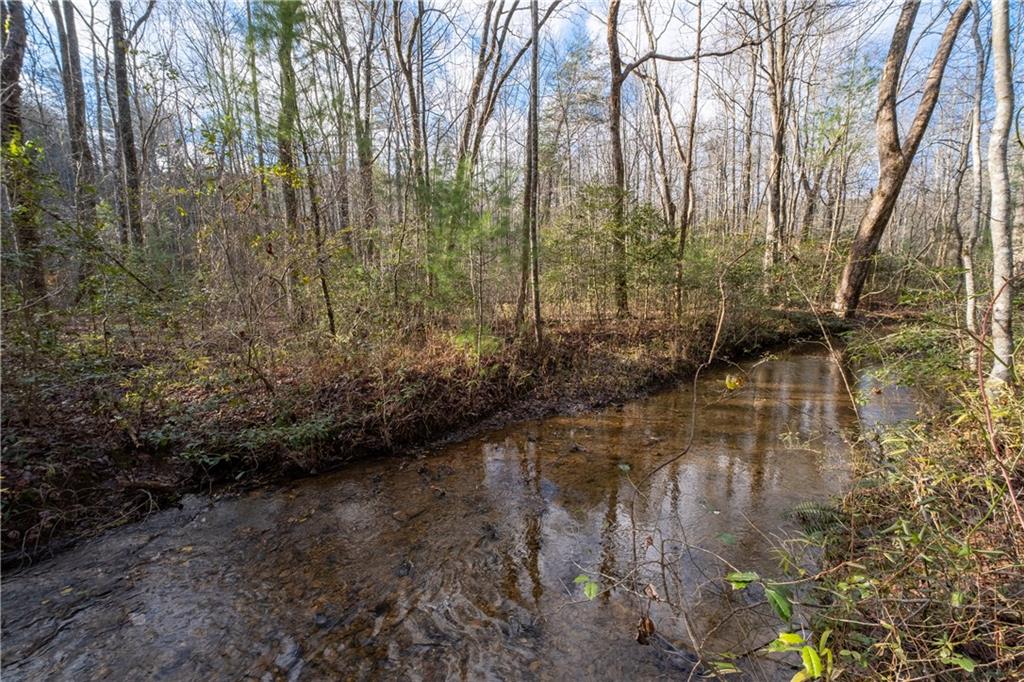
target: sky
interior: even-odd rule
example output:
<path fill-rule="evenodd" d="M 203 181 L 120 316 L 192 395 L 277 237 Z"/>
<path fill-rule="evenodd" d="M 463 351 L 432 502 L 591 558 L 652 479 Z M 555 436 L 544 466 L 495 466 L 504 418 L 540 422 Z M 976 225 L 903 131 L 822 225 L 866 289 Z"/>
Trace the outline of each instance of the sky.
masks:
<path fill-rule="evenodd" d="M 829 67 L 853 53 L 866 52 L 878 63 L 883 57 L 900 9 L 896 0 L 851 0 L 835 30 L 821 42 L 823 66 Z M 572 43 L 589 38 L 595 51 L 596 65 L 606 68 L 606 30 L 607 0 L 565 0 L 544 28 L 542 46 L 543 88 L 549 87 L 554 74 L 552 55 Z M 468 91 L 474 67 L 484 0 L 448 0 L 427 5 L 451 15 L 458 27 L 447 36 L 449 53 L 440 68 L 441 84 L 463 93 Z M 243 0 L 161 0 L 139 36 L 141 50 L 154 50 L 171 36 L 178 45 L 201 37 L 186 8 L 199 11 L 210 6 L 222 6 L 244 18 Z M 677 55 L 694 52 L 696 7 L 687 0 L 651 0 L 651 20 L 658 38 L 658 52 Z M 740 42 L 732 12 L 739 0 L 704 1 L 705 49 L 725 49 Z M 48 2 L 31 1 L 31 50 L 38 58 L 40 66 L 52 68 L 54 62 L 50 45 L 55 39 Z M 668 92 L 678 118 L 688 109 L 693 73 L 693 63 L 677 64 L 664 62 L 658 65 L 659 75 Z M 623 58 L 627 63 L 649 48 L 636 2 L 624 1 L 620 17 L 620 42 Z M 87 84 L 90 79 L 93 42 L 86 19 L 94 12 L 101 38 L 106 38 L 107 0 L 76 1 L 79 13 L 78 30 Z M 916 57 L 907 72 L 906 96 L 921 79 L 916 77 L 927 64 L 945 21 L 940 19 L 929 34 L 912 42 L 916 47 Z M 747 58 L 737 56 L 705 64 L 705 78 L 727 79 L 731 70 L 742 71 L 741 78 L 746 78 Z M 514 50 L 529 33 L 528 0 L 522 0 L 511 24 L 515 37 L 509 47 Z M 916 23 L 919 33 L 935 17 L 949 14 L 947 3 L 936 0 L 924 3 Z M 261 58 L 262 91 L 272 94 L 277 88 L 272 47 L 266 48 L 268 53 Z M 954 64 L 973 69 L 973 52 L 967 30 L 962 30 Z M 710 121 L 723 114 L 717 97 L 704 96 L 699 111 L 701 121 Z M 516 107 L 521 108 L 525 100 L 524 68 L 506 92 Z M 46 99 L 59 107 L 63 103 L 57 79 L 34 84 L 46 92 Z M 129 0 L 125 5 L 129 26 L 144 8 L 144 0 Z M 188 67 L 189 52 L 179 49 L 175 55 L 180 67 Z M 308 6 L 320 9 L 324 3 L 309 1 Z M 1016 24 L 1024 20 L 1024 11 L 1017 13 Z M 548 3 L 541 2 L 542 14 Z"/>

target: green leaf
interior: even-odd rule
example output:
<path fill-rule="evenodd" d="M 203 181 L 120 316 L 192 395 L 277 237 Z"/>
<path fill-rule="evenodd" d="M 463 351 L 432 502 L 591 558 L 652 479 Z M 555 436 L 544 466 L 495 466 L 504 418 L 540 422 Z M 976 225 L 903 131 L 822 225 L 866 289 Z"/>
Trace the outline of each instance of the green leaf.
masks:
<path fill-rule="evenodd" d="M 822 672 L 822 666 L 819 654 L 812 646 L 804 646 L 801 650 L 801 656 L 804 665 L 804 669 L 812 680 L 821 676 Z"/>
<path fill-rule="evenodd" d="M 710 666 L 716 675 L 720 675 L 737 674 L 742 672 L 737 666 L 730 662 L 724 661 L 711 661 Z"/>
<path fill-rule="evenodd" d="M 717 537 L 719 541 L 726 545 L 731 545 L 735 544 L 737 540 L 736 536 L 732 533 L 728 532 L 721 532 Z"/>
<path fill-rule="evenodd" d="M 796 645 L 803 644 L 804 638 L 798 633 L 784 632 L 779 634 L 778 639 L 783 643 L 789 645 Z"/>
<path fill-rule="evenodd" d="M 587 599 L 592 600 L 597 596 L 600 588 L 599 584 L 586 574 L 580 574 L 574 578 L 574 583 L 578 585 L 582 585 L 583 592 Z"/>
<path fill-rule="evenodd" d="M 760 579 L 760 576 L 755 572 L 731 572 L 725 576 L 725 580 L 730 583 L 734 590 L 738 590 L 746 588 L 751 583 Z"/>
<path fill-rule="evenodd" d="M 621 463 L 617 465 L 619 469 L 624 472 L 629 472 L 631 468 L 629 464 L 627 463 Z"/>
<path fill-rule="evenodd" d="M 973 672 L 975 669 L 976 663 L 968 657 L 961 655 L 953 655 L 948 658 L 947 661 L 958 666 L 965 671 L 969 673 Z"/>
<path fill-rule="evenodd" d="M 777 615 L 784 620 L 789 621 L 792 616 L 792 605 L 789 599 L 780 591 L 776 589 L 766 587 L 765 592 L 769 602 Z"/>

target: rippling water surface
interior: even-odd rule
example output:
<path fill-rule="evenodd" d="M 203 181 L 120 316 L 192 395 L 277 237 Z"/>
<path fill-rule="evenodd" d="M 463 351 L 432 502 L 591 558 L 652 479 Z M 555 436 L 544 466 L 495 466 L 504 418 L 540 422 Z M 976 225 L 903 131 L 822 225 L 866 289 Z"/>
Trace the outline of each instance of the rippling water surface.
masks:
<path fill-rule="evenodd" d="M 771 639 L 779 624 L 753 591 L 731 592 L 721 579 L 728 566 L 777 574 L 775 545 L 796 531 L 793 507 L 841 493 L 850 486 L 850 440 L 860 429 L 844 383 L 867 396 L 860 415 L 868 426 L 911 417 L 915 408 L 906 391 L 876 384 L 868 375 L 844 372 L 819 350 L 804 348 L 746 367 L 744 387 L 727 392 L 724 371 L 708 372 L 697 386 L 696 431 L 688 452 L 644 478 L 683 449 L 689 432 L 692 397 L 689 383 L 646 399 L 596 412 L 521 423 L 421 456 L 353 464 L 343 472 L 213 503 L 194 497 L 184 505 L 81 546 L 50 561 L 6 577 L 3 586 L 3 679 L 28 679 L 629 679 L 684 678 L 694 667 L 686 621 L 706 652 L 743 652 Z M 790 678 L 792 672 L 754 656 L 741 664 L 751 678 Z M 636 624 L 647 608 L 658 633 L 646 646 L 636 643 Z M 573 580 L 584 572 L 599 582 L 601 593 L 591 602 Z M 649 583 L 662 602 L 637 596 Z"/>

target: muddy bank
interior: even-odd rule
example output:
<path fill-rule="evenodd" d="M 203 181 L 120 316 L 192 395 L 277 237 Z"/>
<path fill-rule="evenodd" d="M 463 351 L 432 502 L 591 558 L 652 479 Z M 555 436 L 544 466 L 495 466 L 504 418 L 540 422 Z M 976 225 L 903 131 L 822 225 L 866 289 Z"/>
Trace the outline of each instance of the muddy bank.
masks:
<path fill-rule="evenodd" d="M 551 327 L 543 354 L 524 351 L 511 342 L 483 359 L 430 347 L 368 367 L 334 366 L 328 356 L 314 366 L 281 369 L 272 379 L 272 392 L 254 383 L 234 388 L 231 394 L 197 395 L 172 405 L 152 406 L 133 424 L 99 405 L 77 406 L 73 401 L 45 417 L 20 413 L 17 402 L 4 402 L 4 566 L 13 566 L 52 555 L 82 539 L 173 505 L 189 492 L 224 493 L 331 470 L 357 459 L 404 452 L 416 447 L 458 440 L 514 421 L 625 401 L 690 375 L 705 358 L 715 331 L 711 318 L 681 335 L 666 325 L 634 320 L 571 328 Z M 729 322 L 719 339 L 721 359 L 736 359 L 800 338 L 820 337 L 819 321 L 807 314 L 771 311 Z"/>

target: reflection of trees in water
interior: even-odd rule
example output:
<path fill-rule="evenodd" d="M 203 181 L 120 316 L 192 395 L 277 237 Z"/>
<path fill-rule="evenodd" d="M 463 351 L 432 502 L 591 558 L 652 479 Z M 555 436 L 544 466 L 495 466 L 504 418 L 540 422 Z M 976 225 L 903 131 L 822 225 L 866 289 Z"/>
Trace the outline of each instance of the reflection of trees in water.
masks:
<path fill-rule="evenodd" d="M 609 488 L 607 507 L 603 520 L 601 535 L 601 558 L 599 572 L 600 576 L 616 576 L 616 557 L 617 553 L 616 538 L 616 531 L 618 524 L 618 485 L 613 484 Z M 610 597 L 610 592 L 606 591 L 602 595 L 602 599 L 606 604 Z"/>
<path fill-rule="evenodd" d="M 531 596 L 534 606 L 539 606 L 544 590 L 540 567 L 540 559 L 543 548 L 543 518 L 546 508 L 541 486 L 542 474 L 541 450 L 535 441 L 526 438 L 516 441 L 509 438 L 501 444 L 485 444 L 485 467 L 488 472 L 488 488 L 502 512 L 508 537 L 500 548 L 503 596 L 525 607 L 529 606 L 519 586 L 524 567 L 531 584 Z"/>
<path fill-rule="evenodd" d="M 647 494 L 636 497 L 619 464 L 630 463 L 629 477 L 636 483 L 644 472 L 680 450 L 688 438 L 692 394 L 684 389 L 618 411 L 610 410 L 592 416 L 555 420 L 516 431 L 493 451 L 485 464 L 488 494 L 502 514 L 503 536 L 499 551 L 504 595 L 528 609 L 541 608 L 546 591 L 541 559 L 551 562 L 549 579 L 563 580 L 574 559 L 586 570 L 599 575 L 603 589 L 600 603 L 618 609 L 631 602 L 622 599 L 651 582 L 666 602 L 657 607 L 665 627 L 682 637 L 681 604 L 688 601 L 703 636 L 728 637 L 731 647 L 772 621 L 771 613 L 749 601 L 749 596 L 725 589 L 721 578 L 726 569 L 718 556 L 699 551 L 702 546 L 744 568 L 772 572 L 772 543 L 760 531 L 770 532 L 783 524 L 790 500 L 833 489 L 837 482 L 826 467 L 830 460 L 820 449 L 836 442 L 836 435 L 854 416 L 844 405 L 843 371 L 825 357 L 795 357 L 763 363 L 752 372 L 746 388 L 727 392 L 715 375 L 698 385 L 697 431 L 693 450 L 660 471 L 645 486 Z M 544 519 L 564 516 L 582 525 L 569 531 Z M 558 548 L 571 535 L 569 557 Z M 545 542 L 545 531 L 554 534 L 551 548 Z M 550 487 L 558 492 L 546 499 L 544 494 Z M 799 434 L 794 443 L 785 434 Z M 649 534 L 655 545 L 645 546 Z M 615 578 L 629 582 L 614 586 Z"/>
<path fill-rule="evenodd" d="M 658 586 L 668 618 L 679 621 L 684 603 L 688 603 L 690 622 L 698 622 L 704 636 L 726 637 L 734 648 L 770 630 L 775 623 L 769 608 L 747 602 L 748 596 L 723 588 L 721 577 L 727 569 L 718 557 L 703 553 L 690 541 L 712 541 L 708 547 L 750 568 L 767 560 L 774 544 L 761 533 L 783 519 L 787 500 L 794 495 L 814 495 L 835 488 L 836 480 L 827 480 L 829 457 L 822 449 L 837 442 L 842 431 L 855 417 L 847 406 L 841 368 L 824 357 L 796 357 L 757 366 L 746 389 L 735 394 L 722 393 L 720 399 L 708 398 L 698 408 L 695 447 L 685 458 L 674 462 L 650 484 L 648 492 L 635 507 L 646 510 L 652 501 L 662 500 L 662 518 L 645 512 L 636 517 L 651 533 L 656 545 L 646 551 L 647 565 L 633 566 Z M 729 536 L 728 546 L 721 549 L 706 528 L 739 521 L 742 528 L 719 534 Z M 782 435 L 795 431 L 801 434 L 796 448 L 782 441 Z M 708 508 L 717 507 L 721 515 L 710 516 L 700 508 L 700 497 L 706 497 Z M 704 387 L 706 396 L 717 388 L 718 379 L 710 379 Z M 752 525 L 766 522 L 772 525 L 761 530 Z"/>
<path fill-rule="evenodd" d="M 527 443 L 527 453 L 532 455 L 532 467 L 527 467 L 527 458 L 523 456 L 521 467 L 526 475 L 525 487 L 530 490 L 531 498 L 531 503 L 527 505 L 528 514 L 525 520 L 525 541 L 527 556 L 527 566 L 532 585 L 532 595 L 535 606 L 539 606 L 543 590 L 539 566 L 539 560 L 542 547 L 542 519 L 546 506 L 541 491 L 541 478 L 542 474 L 540 452 L 536 443 Z"/>

